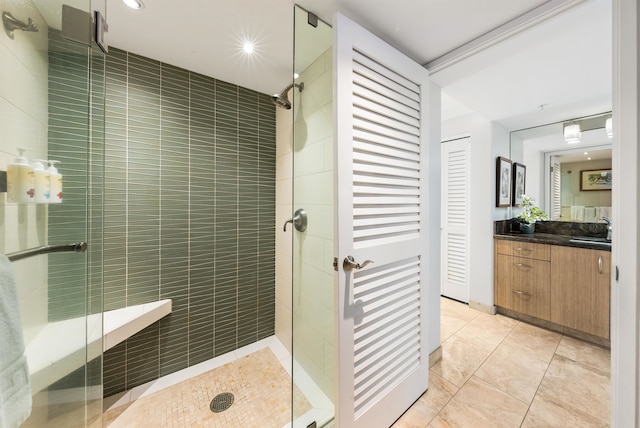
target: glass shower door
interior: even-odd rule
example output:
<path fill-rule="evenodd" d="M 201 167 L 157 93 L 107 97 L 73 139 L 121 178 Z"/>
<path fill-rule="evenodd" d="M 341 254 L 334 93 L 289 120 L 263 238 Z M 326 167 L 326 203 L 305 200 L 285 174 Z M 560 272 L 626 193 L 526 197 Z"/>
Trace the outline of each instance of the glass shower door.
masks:
<path fill-rule="evenodd" d="M 2 79 L 0 83 L 0 170 L 6 171 L 21 147 L 31 163 L 40 159 L 46 169 L 49 160 L 59 161 L 56 167 L 62 178 L 62 188 L 51 193 L 51 178 L 56 174 L 48 174 L 49 182 L 40 180 L 34 186 L 35 195 L 47 185 L 49 192 L 37 200 L 17 201 L 0 192 L 0 252 L 8 255 L 73 243 L 88 242 L 88 251 L 39 254 L 10 262 L 15 279 L 21 329 L 18 333 L 24 342 L 32 401 L 24 427 L 100 427 L 102 411 L 102 324 L 101 223 L 103 103 L 103 54 L 89 39 L 82 44 L 63 28 L 63 20 L 86 30 L 91 29 L 92 5 L 90 0 L 74 1 L 74 8 L 63 10 L 63 2 L 47 0 L 22 0 L 13 2 L 1 1 L 2 11 L 11 15 L 11 22 L 0 39 Z M 11 413 L 17 409 L 2 409 Z"/>
<path fill-rule="evenodd" d="M 293 130 L 292 137 L 293 177 L 293 211 L 304 210 L 308 219 L 306 229 L 292 230 L 292 306 L 293 318 L 292 347 L 293 366 L 292 371 L 294 394 L 292 415 L 294 426 L 306 427 L 315 422 L 318 427 L 331 426 L 334 414 L 334 284 L 333 253 L 334 243 L 333 100 L 332 58 L 333 30 L 330 26 L 302 8 L 296 6 L 294 10 L 294 87 L 290 93 L 293 100 Z"/>

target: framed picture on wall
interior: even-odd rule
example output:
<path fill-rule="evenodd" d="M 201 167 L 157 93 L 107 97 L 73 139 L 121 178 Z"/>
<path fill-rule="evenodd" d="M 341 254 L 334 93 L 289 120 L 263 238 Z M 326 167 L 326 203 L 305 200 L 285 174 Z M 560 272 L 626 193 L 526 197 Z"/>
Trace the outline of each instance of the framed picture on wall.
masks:
<path fill-rule="evenodd" d="M 511 194 L 512 186 L 511 180 L 512 165 L 512 161 L 503 157 L 497 157 L 496 178 L 496 207 L 507 207 L 511 206 L 512 198 Z"/>
<path fill-rule="evenodd" d="M 513 199 L 512 206 L 518 206 L 523 200 L 522 196 L 525 194 L 526 172 L 526 166 L 520 163 L 513 162 L 513 190 L 512 188 Z"/>
<path fill-rule="evenodd" d="M 598 169 L 596 170 L 584 170 L 580 171 L 580 191 L 589 191 L 612 190 L 612 169 Z"/>

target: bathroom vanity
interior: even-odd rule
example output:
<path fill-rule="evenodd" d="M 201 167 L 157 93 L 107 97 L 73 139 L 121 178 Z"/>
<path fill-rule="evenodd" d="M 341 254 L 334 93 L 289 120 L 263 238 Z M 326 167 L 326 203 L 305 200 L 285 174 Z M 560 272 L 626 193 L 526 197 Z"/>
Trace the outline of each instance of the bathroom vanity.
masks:
<path fill-rule="evenodd" d="M 500 313 L 548 328 L 608 346 L 610 335 L 609 321 L 610 317 L 611 246 L 605 242 L 578 241 L 572 236 L 544 233 L 524 234 L 504 232 L 494 234 L 494 303 Z"/>

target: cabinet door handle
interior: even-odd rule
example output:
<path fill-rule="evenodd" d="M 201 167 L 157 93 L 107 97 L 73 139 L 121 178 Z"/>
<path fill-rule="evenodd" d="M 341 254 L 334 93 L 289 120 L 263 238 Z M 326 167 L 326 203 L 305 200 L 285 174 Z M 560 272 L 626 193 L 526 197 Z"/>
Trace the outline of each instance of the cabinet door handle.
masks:
<path fill-rule="evenodd" d="M 533 250 L 525 248 L 517 247 L 513 249 L 516 251 L 524 251 L 529 252 Z"/>
<path fill-rule="evenodd" d="M 603 260 L 602 256 L 599 256 L 598 261 L 598 270 L 601 275 L 603 272 Z"/>
<path fill-rule="evenodd" d="M 522 296 L 531 297 L 531 294 L 529 293 L 517 290 L 513 290 L 513 293 L 517 294 Z"/>
<path fill-rule="evenodd" d="M 531 268 L 533 267 L 531 265 L 527 265 L 522 263 L 515 263 L 514 265 L 518 267 Z"/>

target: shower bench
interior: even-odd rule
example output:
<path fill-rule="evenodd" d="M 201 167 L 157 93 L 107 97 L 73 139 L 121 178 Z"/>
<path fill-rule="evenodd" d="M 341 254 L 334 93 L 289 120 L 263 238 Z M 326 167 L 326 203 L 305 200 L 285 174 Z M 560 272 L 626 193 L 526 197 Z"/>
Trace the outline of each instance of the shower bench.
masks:
<path fill-rule="evenodd" d="M 158 301 L 107 311 L 102 314 L 98 314 L 47 323 L 27 345 L 25 351 L 31 376 L 31 385 L 33 395 L 81 367 L 98 356 L 103 352 L 113 347 L 172 312 L 172 299 L 167 299 Z M 86 331 L 86 335 L 75 335 L 68 333 Z M 60 338 L 66 338 L 61 343 Z"/>

